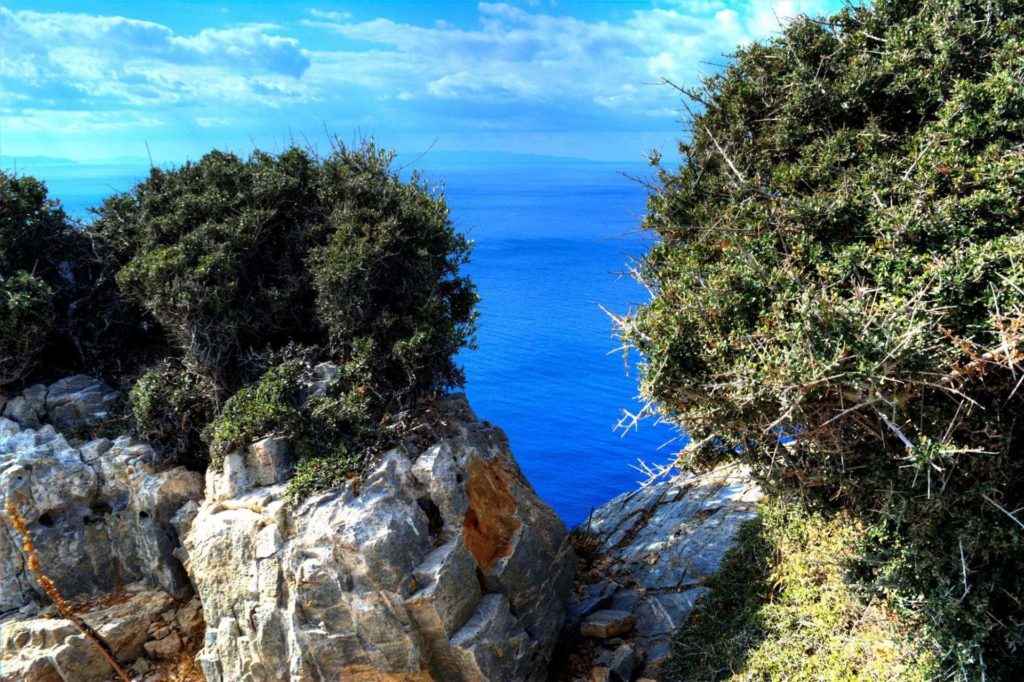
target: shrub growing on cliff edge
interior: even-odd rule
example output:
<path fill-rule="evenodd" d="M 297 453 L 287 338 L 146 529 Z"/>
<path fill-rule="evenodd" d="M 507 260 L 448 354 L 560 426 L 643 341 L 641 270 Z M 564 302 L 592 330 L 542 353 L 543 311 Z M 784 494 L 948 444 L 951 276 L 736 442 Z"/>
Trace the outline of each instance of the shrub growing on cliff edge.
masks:
<path fill-rule="evenodd" d="M 68 220 L 58 202 L 48 199 L 45 186 L 33 178 L 15 176 L 0 172 L 0 386 L 21 380 L 34 368 L 57 323 L 52 283 L 59 284 L 59 249 L 53 248 L 71 230 Z"/>
<path fill-rule="evenodd" d="M 315 409 L 289 380 L 289 350 L 302 346 L 302 364 L 329 360 L 340 367 L 339 383 L 331 399 L 362 406 L 361 422 L 376 423 L 389 411 L 407 409 L 425 396 L 463 382 L 453 354 L 473 340 L 475 288 L 458 270 L 468 256 L 469 242 L 453 229 L 444 200 L 415 177 L 404 183 L 390 167 L 393 156 L 369 143 L 351 150 L 340 145 L 322 159 L 297 147 L 276 155 L 255 151 L 248 160 L 217 151 L 175 170 L 152 169 L 150 177 L 127 193 L 108 199 L 98 211 L 94 229 L 111 247 L 119 262 L 117 281 L 124 296 L 147 310 L 157 321 L 176 350 L 168 361 L 207 383 L 217 407 L 225 406 L 215 423 L 194 425 L 208 434 L 216 457 L 275 430 L 297 437 L 324 408 Z M 154 423 L 144 405 L 147 395 L 178 395 L 177 387 L 156 385 L 174 379 L 173 372 L 148 373 L 145 387 L 133 391 L 139 423 Z M 176 401 L 160 401 L 159 423 L 174 422 Z M 186 421 L 203 412 L 182 401 L 180 418 Z M 347 438 L 340 427 L 326 430 L 339 442 Z"/>
<path fill-rule="evenodd" d="M 118 295 L 112 279 L 112 270 L 104 244 L 90 231 L 67 217 L 59 202 L 48 197 L 46 186 L 34 178 L 0 172 L 0 386 L 25 380 L 48 381 L 75 372 L 102 375 L 110 381 L 133 368 L 135 360 L 143 360 L 153 350 L 145 329 L 145 318 L 124 304 Z"/>
<path fill-rule="evenodd" d="M 868 8 L 847 8 L 829 20 L 798 19 L 777 39 L 741 49 L 728 69 L 688 95 L 703 108 L 692 120 L 692 138 L 679 146 L 686 162 L 676 171 L 663 170 L 644 225 L 660 238 L 642 260 L 639 277 L 656 295 L 622 322 L 624 337 L 643 353 L 641 388 L 654 410 L 685 428 L 697 444 L 686 453 L 689 464 L 727 456 L 748 460 L 774 485 L 798 487 L 808 501 L 843 505 L 866 516 L 876 541 L 864 571 L 878 584 L 926 611 L 949 664 L 1009 677 L 1020 669 L 1024 639 L 1024 514 L 1011 515 L 1024 505 L 1024 385 L 1024 3 L 1017 1 L 890 0 Z"/>

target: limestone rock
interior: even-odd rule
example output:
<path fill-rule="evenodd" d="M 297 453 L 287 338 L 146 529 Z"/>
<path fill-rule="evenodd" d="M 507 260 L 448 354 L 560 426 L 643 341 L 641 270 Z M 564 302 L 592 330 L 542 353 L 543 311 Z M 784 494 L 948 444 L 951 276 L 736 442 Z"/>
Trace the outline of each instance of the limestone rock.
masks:
<path fill-rule="evenodd" d="M 172 658 L 179 654 L 183 649 L 184 645 L 180 637 L 176 631 L 169 629 L 162 638 L 152 640 L 145 642 L 144 647 L 147 657 L 153 660 L 167 660 Z"/>
<path fill-rule="evenodd" d="M 38 428 L 40 425 L 39 413 L 34 409 L 30 401 L 23 396 L 18 395 L 7 400 L 3 412 L 3 416 L 27 427 L 34 428 Z"/>
<path fill-rule="evenodd" d="M 276 437 L 268 437 L 249 445 L 246 461 L 253 485 L 260 486 L 272 485 L 286 480 L 290 477 L 293 467 L 293 460 L 291 447 L 287 439 Z"/>
<path fill-rule="evenodd" d="M 111 679 L 112 669 L 90 641 L 69 621 L 60 618 L 46 617 L 19 619 L 9 617 L 0 621 L 0 682 L 42 682 L 74 680 L 78 682 L 105 682 Z M 160 589 L 148 589 L 135 585 L 123 589 L 92 605 L 88 603 L 78 609 L 79 614 L 108 642 L 120 662 L 133 661 L 143 655 L 148 628 L 173 606 L 172 598 Z"/>
<path fill-rule="evenodd" d="M 592 637 L 609 637 L 624 631 L 605 627 L 610 612 L 629 614 L 634 627 L 631 633 L 634 674 L 639 673 L 656 678 L 660 663 L 669 655 L 672 635 L 686 621 L 707 589 L 702 586 L 705 579 L 716 571 L 742 523 L 753 518 L 761 492 L 745 468 L 729 464 L 703 474 L 683 473 L 673 479 L 617 497 L 594 511 L 590 522 L 591 540 L 596 546 L 595 580 L 581 586 L 572 600 L 563 637 L 570 653 L 581 634 Z M 603 649 L 609 655 L 602 665 L 612 680 L 623 676 L 612 663 L 611 650 Z M 619 671 L 629 668 L 627 651 L 620 648 Z"/>
<path fill-rule="evenodd" d="M 0 416 L 0 501 L 12 501 L 26 520 L 45 570 L 66 598 L 110 591 L 141 579 L 179 596 L 190 591 L 189 581 L 179 561 L 171 554 L 179 542 L 169 519 L 188 500 L 199 499 L 202 489 L 201 475 L 178 467 L 163 470 L 156 464 L 150 447 L 125 437 L 112 441 L 101 439 L 74 448 L 49 424 L 36 429 L 26 428 Z M 0 616 L 41 600 L 40 591 L 26 569 L 21 546 L 0 516 Z"/>
<path fill-rule="evenodd" d="M 603 610 L 594 613 L 584 620 L 581 627 L 581 631 L 584 636 L 599 638 L 607 638 L 626 633 L 633 629 L 635 622 L 633 615 L 627 611 Z"/>
<path fill-rule="evenodd" d="M 59 429 L 65 429 L 80 423 L 90 424 L 107 418 L 112 407 L 119 398 L 119 394 L 99 380 L 83 375 L 76 375 L 59 380 L 49 386 L 45 398 L 45 409 L 50 422 Z"/>
<path fill-rule="evenodd" d="M 575 561 L 564 525 L 547 505 L 539 500 L 514 461 L 503 433 L 474 417 L 462 397 L 452 397 L 439 406 L 446 428 L 429 448 L 393 450 L 383 455 L 357 485 L 314 497 L 292 510 L 282 503 L 283 484 L 260 485 L 250 448 L 207 476 L 208 497 L 188 524 L 184 542 L 187 568 L 196 585 L 207 620 L 206 638 L 199 660 L 209 682 L 316 679 L 377 680 L 541 680 L 564 617 Z"/>
<path fill-rule="evenodd" d="M 631 645 L 624 643 L 617 648 L 614 652 L 609 663 L 609 668 L 613 682 L 631 682 L 638 665 L 638 659 L 634 649 Z"/>

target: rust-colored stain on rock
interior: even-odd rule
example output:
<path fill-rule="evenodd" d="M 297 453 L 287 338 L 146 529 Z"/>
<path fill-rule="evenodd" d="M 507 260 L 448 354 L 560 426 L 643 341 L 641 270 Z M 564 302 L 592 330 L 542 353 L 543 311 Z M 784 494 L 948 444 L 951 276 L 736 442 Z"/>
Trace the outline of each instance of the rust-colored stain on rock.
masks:
<path fill-rule="evenodd" d="M 511 539 L 522 522 L 516 517 L 517 503 L 509 489 L 509 473 L 504 463 L 498 459 L 488 463 L 478 459 L 474 459 L 469 462 L 466 489 L 470 504 L 464 520 L 463 540 L 481 569 L 488 570 L 499 560 L 509 555 L 512 549 Z"/>

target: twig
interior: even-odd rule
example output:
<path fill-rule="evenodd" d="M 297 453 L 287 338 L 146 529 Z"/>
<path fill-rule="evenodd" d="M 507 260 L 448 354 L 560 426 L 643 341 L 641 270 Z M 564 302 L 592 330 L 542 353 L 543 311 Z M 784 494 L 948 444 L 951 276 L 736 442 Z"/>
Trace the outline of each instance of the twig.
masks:
<path fill-rule="evenodd" d="M 914 445 L 898 426 L 886 415 L 880 410 L 876 408 L 875 411 L 881 418 L 889 429 L 893 431 L 900 439 L 908 449 L 913 449 Z"/>
<path fill-rule="evenodd" d="M 996 502 L 986 494 L 982 493 L 981 495 L 983 498 L 1005 514 L 1010 518 L 1022 528 L 1024 528 L 1024 524 L 1019 520 L 1009 511 Z"/>
<path fill-rule="evenodd" d="M 676 463 L 672 462 L 668 464 L 658 465 L 650 465 L 642 460 L 638 459 L 638 465 L 629 465 L 634 469 L 647 477 L 645 481 L 638 482 L 641 489 L 645 489 L 653 485 L 655 481 L 668 475 L 676 468 Z"/>
<path fill-rule="evenodd" d="M 967 568 L 964 554 L 962 538 L 959 541 L 959 548 L 962 570 L 964 589 L 963 595 L 960 599 L 961 603 L 965 599 L 969 591 L 969 588 L 967 580 Z"/>
<path fill-rule="evenodd" d="M 707 126 L 703 126 L 705 131 L 708 135 L 717 149 L 741 183 L 745 183 L 745 178 L 742 173 L 738 170 L 710 130 Z"/>

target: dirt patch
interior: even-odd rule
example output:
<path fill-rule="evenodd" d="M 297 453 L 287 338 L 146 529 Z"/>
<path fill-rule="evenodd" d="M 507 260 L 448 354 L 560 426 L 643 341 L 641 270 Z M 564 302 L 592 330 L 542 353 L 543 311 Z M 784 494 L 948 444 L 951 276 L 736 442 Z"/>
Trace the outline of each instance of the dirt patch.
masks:
<path fill-rule="evenodd" d="M 470 504 L 464 520 L 463 539 L 481 569 L 488 571 L 499 560 L 512 552 L 511 539 L 522 523 L 516 516 L 517 503 L 509 488 L 509 473 L 505 464 L 500 459 L 487 463 L 474 458 L 469 464 L 466 489 Z"/>

